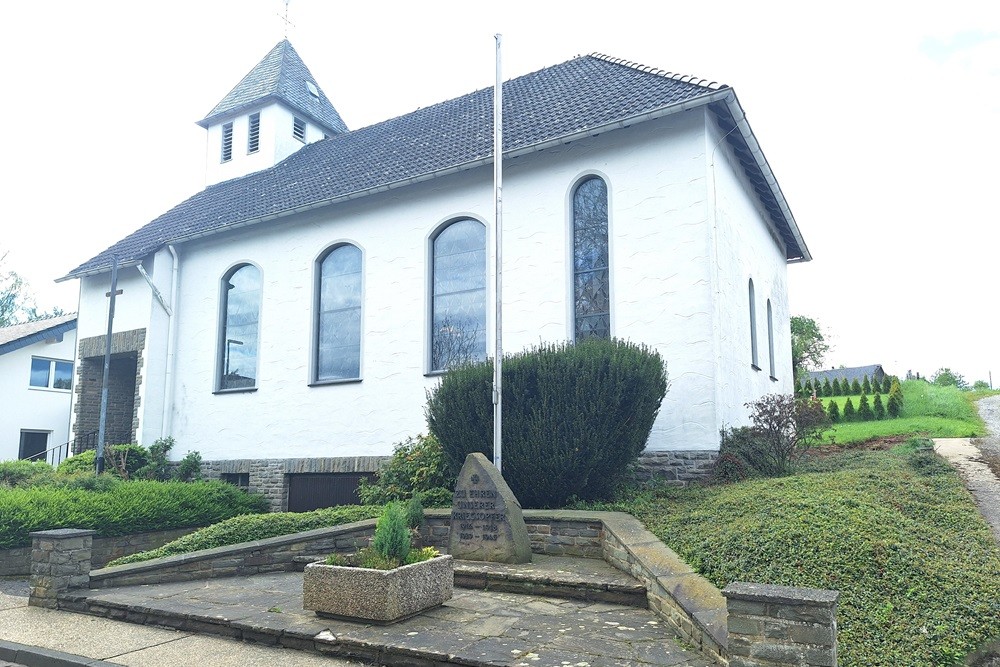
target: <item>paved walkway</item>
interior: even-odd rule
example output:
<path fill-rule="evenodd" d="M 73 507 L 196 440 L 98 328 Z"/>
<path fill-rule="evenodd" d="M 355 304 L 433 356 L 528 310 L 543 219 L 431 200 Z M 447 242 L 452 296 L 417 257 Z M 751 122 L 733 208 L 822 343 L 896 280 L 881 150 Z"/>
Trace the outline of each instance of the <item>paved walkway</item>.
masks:
<path fill-rule="evenodd" d="M 990 526 L 996 539 L 1000 543 L 1000 480 L 984 462 L 979 448 L 968 438 L 934 439 L 935 451 L 952 463 L 964 480 L 974 499 L 979 510 Z"/>

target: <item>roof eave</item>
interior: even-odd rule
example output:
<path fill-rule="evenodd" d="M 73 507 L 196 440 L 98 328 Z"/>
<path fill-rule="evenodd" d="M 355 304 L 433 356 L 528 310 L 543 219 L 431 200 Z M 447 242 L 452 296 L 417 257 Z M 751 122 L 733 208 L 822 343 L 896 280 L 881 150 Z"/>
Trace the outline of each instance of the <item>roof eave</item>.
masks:
<path fill-rule="evenodd" d="M 33 333 L 4 344 L 0 344 L 0 355 L 14 351 L 48 339 L 54 336 L 73 330 L 77 328 L 77 318 L 75 316 L 70 320 Z"/>
<path fill-rule="evenodd" d="M 292 112 L 306 117 L 306 119 L 318 125 L 329 133 L 336 134 L 342 133 L 342 130 L 333 127 L 307 110 L 301 108 L 288 102 L 285 98 L 274 92 L 225 111 L 213 114 L 194 122 L 206 130 L 211 126 L 239 117 L 256 108 L 263 108 L 272 103 L 280 104 Z"/>

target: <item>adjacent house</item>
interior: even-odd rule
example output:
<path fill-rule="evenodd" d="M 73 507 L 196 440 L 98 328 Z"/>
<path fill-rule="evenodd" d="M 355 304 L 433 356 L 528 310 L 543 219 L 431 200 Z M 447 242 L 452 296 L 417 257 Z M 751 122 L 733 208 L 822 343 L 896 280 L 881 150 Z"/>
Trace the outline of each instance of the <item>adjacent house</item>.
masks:
<path fill-rule="evenodd" d="M 324 484 L 342 489 L 371 473 L 396 442 L 425 430 L 424 394 L 453 363 L 485 358 L 493 345 L 493 97 L 488 88 L 367 127 L 350 131 L 289 42 L 283 40 L 199 122 L 207 130 L 209 186 L 62 277 L 81 281 L 74 434 L 96 429 L 112 263 L 118 264 L 109 434 L 147 444 L 167 434 L 177 439 L 176 454 L 198 449 L 211 473 L 268 492 L 275 507 L 305 508 Z M 511 352 L 545 341 L 615 336 L 649 344 L 667 360 L 671 386 L 648 442 L 646 462 L 675 479 L 703 471 L 718 453 L 720 427 L 746 422 L 746 402 L 771 392 L 792 392 L 787 264 L 812 259 L 788 205 L 732 88 L 593 53 L 504 83 L 503 341 Z"/>
<path fill-rule="evenodd" d="M 0 460 L 19 459 L 42 460 L 57 464 L 66 455 L 70 429 L 71 399 L 76 351 L 76 315 L 72 314 L 0 328 L 0 403 Z"/>
<path fill-rule="evenodd" d="M 832 368 L 826 370 L 808 371 L 808 380 L 822 383 L 828 379 L 832 383 L 834 379 L 838 379 L 842 382 L 846 379 L 850 384 L 856 380 L 862 384 L 866 376 L 871 381 L 883 382 L 886 374 L 880 364 L 874 364 L 865 366 L 853 367 Z"/>

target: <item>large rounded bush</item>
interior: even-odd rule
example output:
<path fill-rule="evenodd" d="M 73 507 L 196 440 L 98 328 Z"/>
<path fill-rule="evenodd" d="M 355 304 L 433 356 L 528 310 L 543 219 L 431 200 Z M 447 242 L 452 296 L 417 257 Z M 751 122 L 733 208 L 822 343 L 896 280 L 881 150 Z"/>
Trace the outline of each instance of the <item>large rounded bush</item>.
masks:
<path fill-rule="evenodd" d="M 665 365 L 658 353 L 644 346 L 617 340 L 592 339 L 576 344 L 548 344 L 503 358 L 503 476 L 524 507 L 559 507 L 575 496 L 585 500 L 606 498 L 643 450 L 668 385 Z M 450 475 L 457 475 L 468 453 L 481 452 L 493 459 L 492 361 L 451 369 L 428 395 L 427 414 L 429 430 L 441 444 Z"/>

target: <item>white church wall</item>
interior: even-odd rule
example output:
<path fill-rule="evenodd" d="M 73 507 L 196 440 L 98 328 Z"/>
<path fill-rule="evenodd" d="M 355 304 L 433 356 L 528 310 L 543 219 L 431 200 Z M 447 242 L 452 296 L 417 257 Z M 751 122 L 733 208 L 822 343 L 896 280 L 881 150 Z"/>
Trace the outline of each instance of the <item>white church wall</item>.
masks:
<path fill-rule="evenodd" d="M 73 362 L 75 358 L 76 333 L 72 330 L 63 334 L 60 342 L 40 342 L 0 355 L 0 394 L 3 398 L 3 408 L 0 412 L 0 460 L 17 459 L 19 454 L 20 436 L 22 430 L 38 431 L 47 433 L 47 448 L 55 447 L 69 441 L 70 410 L 72 390 L 34 387 L 29 384 L 32 358 Z"/>
<path fill-rule="evenodd" d="M 304 215 L 290 222 L 269 223 L 181 246 L 180 306 L 177 317 L 176 387 L 171 429 L 180 450 L 198 449 L 206 459 L 389 454 L 392 443 L 424 430 L 424 392 L 437 381 L 427 373 L 428 240 L 441 223 L 460 217 L 492 220 L 492 172 L 485 167 Z M 608 180 L 611 208 L 614 335 L 654 345 L 668 361 L 672 385 L 650 441 L 650 449 L 708 449 L 717 447 L 709 275 L 703 115 L 689 112 L 509 161 L 505 167 L 504 272 L 505 350 L 572 336 L 569 234 L 571 187 L 584 175 L 595 172 Z M 308 387 L 315 257 L 340 240 L 357 244 L 364 254 L 362 382 Z M 257 391 L 216 394 L 220 280 L 229 268 L 247 260 L 260 267 L 264 281 Z"/>
<path fill-rule="evenodd" d="M 710 194 L 717 221 L 715 232 L 716 304 L 719 344 L 718 420 L 716 429 L 747 424 L 748 412 L 745 403 L 770 393 L 788 393 L 792 391 L 789 313 L 787 294 L 787 262 L 777 233 L 766 222 L 767 218 L 729 147 L 714 123 L 710 121 L 707 142 Z M 752 369 L 749 287 L 750 278 L 754 282 L 758 370 Z M 767 317 L 767 303 L 770 298 L 772 307 L 773 345 L 775 356 L 775 380 L 771 380 Z"/>

